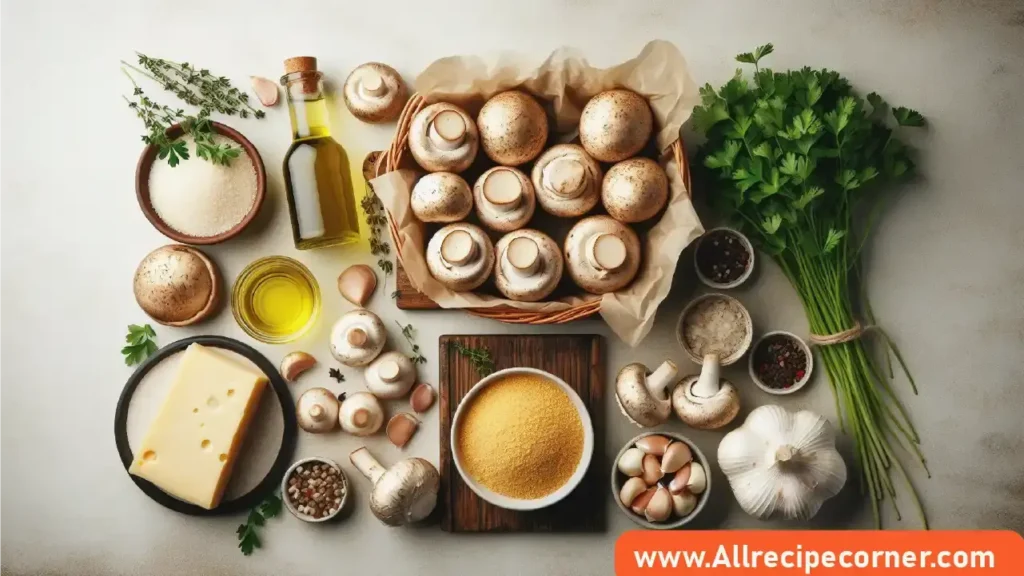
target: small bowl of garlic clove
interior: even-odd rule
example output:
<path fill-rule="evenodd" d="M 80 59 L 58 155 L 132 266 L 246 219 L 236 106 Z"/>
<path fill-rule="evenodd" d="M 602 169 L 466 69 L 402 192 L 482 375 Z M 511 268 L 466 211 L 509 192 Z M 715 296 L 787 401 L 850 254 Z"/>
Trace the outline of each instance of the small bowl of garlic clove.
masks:
<path fill-rule="evenodd" d="M 611 473 L 611 491 L 616 504 L 633 522 L 645 528 L 663 530 L 680 528 L 693 520 L 702 510 L 707 502 L 711 486 L 709 461 L 693 442 L 681 435 L 665 432 L 660 433 L 648 432 L 635 437 L 624 446 L 613 463 Z"/>

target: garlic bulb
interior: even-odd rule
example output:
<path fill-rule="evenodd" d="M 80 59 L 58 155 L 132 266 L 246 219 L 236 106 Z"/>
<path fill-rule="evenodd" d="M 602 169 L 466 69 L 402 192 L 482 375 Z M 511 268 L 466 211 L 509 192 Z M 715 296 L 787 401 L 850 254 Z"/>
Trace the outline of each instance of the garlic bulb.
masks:
<path fill-rule="evenodd" d="M 835 445 L 835 432 L 827 419 L 810 411 L 790 412 L 776 405 L 767 405 L 754 409 L 741 426 L 724 437 L 718 448 L 718 461 L 740 506 L 750 515 L 760 519 L 776 517 L 805 520 L 812 518 L 818 511 L 824 501 L 838 494 L 846 482 L 847 468 Z"/>

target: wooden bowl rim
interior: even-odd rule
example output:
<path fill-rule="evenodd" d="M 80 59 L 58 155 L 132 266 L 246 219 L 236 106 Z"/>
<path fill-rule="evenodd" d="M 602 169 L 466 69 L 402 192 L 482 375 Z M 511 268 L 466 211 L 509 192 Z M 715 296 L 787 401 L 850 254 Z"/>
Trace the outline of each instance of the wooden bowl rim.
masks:
<path fill-rule="evenodd" d="M 140 208 L 148 220 L 160 233 L 174 241 L 191 245 L 210 245 L 220 243 L 239 235 L 255 218 L 262 206 L 266 193 L 266 171 L 261 157 L 255 146 L 237 130 L 215 121 L 210 122 L 216 133 L 231 139 L 241 146 L 256 170 L 256 195 L 252 207 L 249 212 L 237 225 L 226 231 L 213 236 L 192 236 L 178 232 L 165 223 L 156 212 L 151 203 L 149 192 L 149 175 L 152 165 L 157 160 L 158 148 L 152 144 L 146 146 L 141 154 L 136 167 L 135 182 L 136 193 Z M 180 137 L 185 133 L 180 123 L 167 128 L 166 135 L 172 139 Z"/>

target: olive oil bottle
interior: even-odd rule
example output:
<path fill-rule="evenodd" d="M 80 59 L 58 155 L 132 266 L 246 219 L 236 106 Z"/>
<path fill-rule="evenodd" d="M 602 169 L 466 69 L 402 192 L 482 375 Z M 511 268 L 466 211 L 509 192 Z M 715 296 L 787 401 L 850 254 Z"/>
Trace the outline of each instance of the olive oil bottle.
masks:
<path fill-rule="evenodd" d="M 295 247 L 301 250 L 331 246 L 360 243 L 358 215 L 349 161 L 346 151 L 330 135 L 329 121 L 321 74 L 314 57 L 295 57 L 285 61 L 285 74 L 281 79 L 286 94 L 294 141 L 286 153 L 284 161 L 284 178 Z"/>

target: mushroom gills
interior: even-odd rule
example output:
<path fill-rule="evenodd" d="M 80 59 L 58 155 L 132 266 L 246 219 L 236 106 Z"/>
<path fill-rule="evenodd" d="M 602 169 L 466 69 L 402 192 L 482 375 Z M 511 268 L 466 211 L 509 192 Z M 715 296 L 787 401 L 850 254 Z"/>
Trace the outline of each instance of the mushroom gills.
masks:
<path fill-rule="evenodd" d="M 702 370 L 699 376 L 691 378 L 683 382 L 672 392 L 672 405 L 679 418 L 692 427 L 699 429 L 718 429 L 730 423 L 740 411 L 740 399 L 733 384 L 719 378 L 720 366 L 717 355 L 709 354 L 704 359 Z"/>

